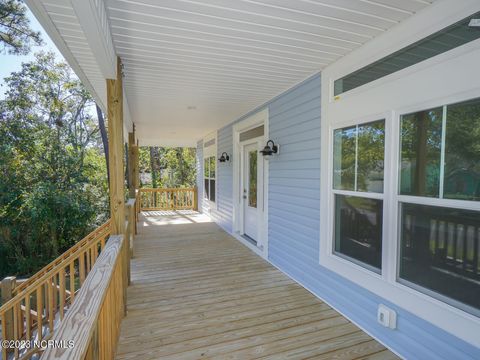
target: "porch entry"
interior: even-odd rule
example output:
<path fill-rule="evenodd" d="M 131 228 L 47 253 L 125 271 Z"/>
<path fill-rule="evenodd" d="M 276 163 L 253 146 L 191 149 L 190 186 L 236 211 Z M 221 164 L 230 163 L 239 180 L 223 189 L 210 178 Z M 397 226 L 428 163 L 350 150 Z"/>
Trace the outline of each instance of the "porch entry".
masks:
<path fill-rule="evenodd" d="M 234 234 L 241 241 L 262 256 L 267 256 L 268 247 L 265 227 L 267 223 L 267 193 L 268 163 L 259 152 L 265 146 L 268 129 L 268 110 L 263 110 L 235 125 L 233 129 L 234 147 L 234 158 L 239 159 L 234 164 L 234 200 L 234 220 L 233 224 Z"/>

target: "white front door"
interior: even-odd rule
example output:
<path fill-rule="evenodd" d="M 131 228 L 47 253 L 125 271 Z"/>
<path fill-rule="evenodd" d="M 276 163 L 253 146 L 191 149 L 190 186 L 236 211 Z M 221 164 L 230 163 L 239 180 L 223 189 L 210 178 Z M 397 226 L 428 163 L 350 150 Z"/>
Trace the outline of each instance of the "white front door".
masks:
<path fill-rule="evenodd" d="M 258 220 L 260 215 L 259 204 L 260 195 L 263 183 L 260 171 L 259 161 L 263 161 L 262 157 L 259 154 L 259 141 L 254 141 L 256 142 L 243 146 L 243 174 L 242 179 L 243 187 L 242 191 L 244 214 L 244 226 L 243 233 L 255 241 L 258 241 Z"/>

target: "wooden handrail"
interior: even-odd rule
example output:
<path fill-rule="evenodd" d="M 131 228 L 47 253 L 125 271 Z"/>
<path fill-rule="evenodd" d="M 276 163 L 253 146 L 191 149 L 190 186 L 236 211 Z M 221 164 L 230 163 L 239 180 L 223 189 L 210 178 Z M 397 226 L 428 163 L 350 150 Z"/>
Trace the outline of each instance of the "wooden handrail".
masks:
<path fill-rule="evenodd" d="M 140 211 L 163 210 L 197 210 L 197 188 L 142 188 L 139 192 L 139 201 Z"/>
<path fill-rule="evenodd" d="M 13 297 L 0 307 L 0 318 L 2 325 L 2 338 L 10 340 L 47 340 L 52 337 L 55 327 L 55 323 L 63 319 L 67 310 L 72 307 L 76 294 L 83 284 L 87 276 L 93 267 L 99 255 L 103 250 L 110 232 L 109 221 L 86 237 L 25 282 L 17 287 L 12 287 L 16 290 Z M 2 359 L 6 359 L 13 354 L 13 359 L 28 359 L 41 349 L 8 349 L 2 348 Z"/>
<path fill-rule="evenodd" d="M 98 258 L 83 286 L 77 294 L 77 299 L 51 339 L 58 342 L 71 342 L 75 345 L 71 348 L 47 348 L 42 355 L 41 359 L 109 359 L 113 359 L 120 330 L 120 323 L 124 313 L 124 298 L 117 294 L 123 292 L 126 286 L 123 279 L 124 270 L 124 253 L 127 249 L 123 234 L 110 237 L 106 246 Z"/>

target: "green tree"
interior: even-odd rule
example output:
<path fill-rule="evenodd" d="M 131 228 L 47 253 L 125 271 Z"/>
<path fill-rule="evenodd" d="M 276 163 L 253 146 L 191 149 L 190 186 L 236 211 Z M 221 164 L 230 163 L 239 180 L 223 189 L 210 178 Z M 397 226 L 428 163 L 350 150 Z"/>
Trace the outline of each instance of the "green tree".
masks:
<path fill-rule="evenodd" d="M 108 214 L 106 168 L 96 119 L 91 115 L 94 111 L 94 101 L 66 63 L 56 62 L 53 53 L 39 53 L 32 62 L 22 64 L 22 68 L 5 79 L 7 90 L 4 100 L 0 101 L 0 200 L 0 249 L 3 267 L 1 275 L 12 274 L 27 275 L 36 271 L 42 266 L 75 243 L 105 219 Z"/>
<path fill-rule="evenodd" d="M 0 52 L 14 54 L 24 55 L 29 53 L 32 45 L 33 44 L 38 46 L 42 44 L 42 40 L 39 32 L 33 31 L 30 26 L 30 22 L 26 15 L 27 13 L 27 8 L 21 0 L 0 0 Z"/>
<path fill-rule="evenodd" d="M 196 152 L 195 148 L 167 147 L 140 147 L 139 156 L 139 165 L 140 173 L 151 175 L 151 182 L 146 184 L 143 182 L 142 186 L 163 187 L 171 188 L 182 187 L 191 187 L 195 186 L 196 180 Z"/>

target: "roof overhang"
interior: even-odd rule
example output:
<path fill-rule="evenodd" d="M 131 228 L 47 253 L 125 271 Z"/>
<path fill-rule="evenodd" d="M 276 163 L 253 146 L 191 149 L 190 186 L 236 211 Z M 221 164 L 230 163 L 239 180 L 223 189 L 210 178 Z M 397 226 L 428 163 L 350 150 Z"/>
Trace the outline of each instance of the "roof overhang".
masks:
<path fill-rule="evenodd" d="M 26 0 L 28 5 L 73 69 L 104 110 L 106 106 L 106 79 L 116 77 L 116 56 L 120 57 L 124 66 L 125 116 L 125 130 L 130 132 L 134 121 L 138 138 L 143 145 L 194 146 L 198 138 L 227 124 L 324 68 L 429 5 L 434 0 L 382 0 L 368 1 L 346 0 L 209 0 L 72 0 Z"/>

